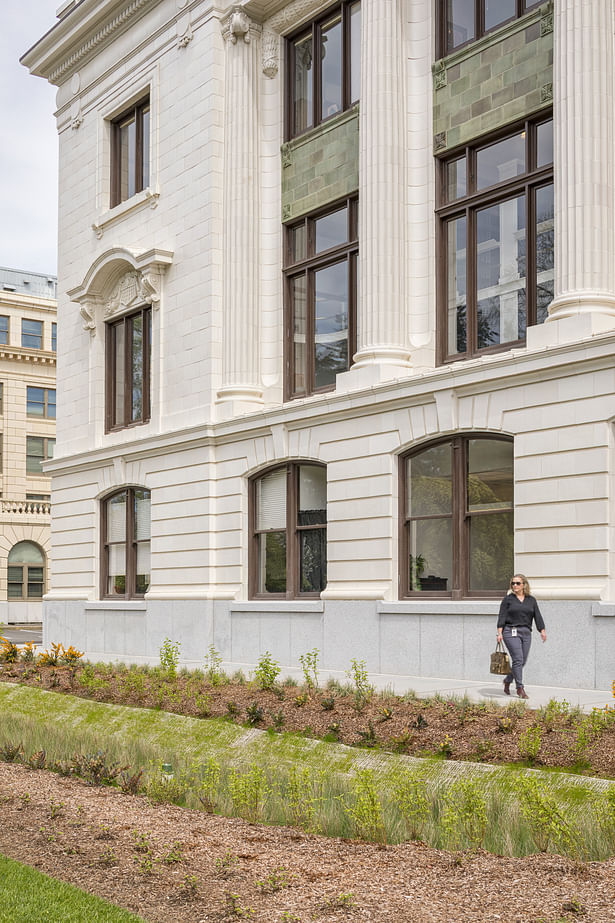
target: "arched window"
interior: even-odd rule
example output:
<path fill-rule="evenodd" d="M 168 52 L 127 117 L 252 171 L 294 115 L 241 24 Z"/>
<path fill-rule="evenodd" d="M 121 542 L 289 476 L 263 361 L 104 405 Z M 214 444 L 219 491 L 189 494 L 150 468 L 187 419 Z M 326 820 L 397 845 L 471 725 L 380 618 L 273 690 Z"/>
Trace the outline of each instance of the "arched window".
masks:
<path fill-rule="evenodd" d="M 45 555 L 38 545 L 28 541 L 22 541 L 13 546 L 8 555 L 8 570 L 7 593 L 8 599 L 41 599 L 45 589 Z"/>
<path fill-rule="evenodd" d="M 119 491 L 103 500 L 102 549 L 102 596 L 116 598 L 138 598 L 145 594 L 150 584 L 150 491 L 144 488 L 130 487 Z"/>
<path fill-rule="evenodd" d="M 269 471 L 251 481 L 250 502 L 251 539 L 250 560 L 250 596 L 255 597 L 273 597 L 292 598 L 319 595 L 326 585 L 326 506 L 327 498 L 326 467 L 310 463 L 290 463 Z"/>
<path fill-rule="evenodd" d="M 419 449 L 404 457 L 402 463 L 400 571 L 400 592 L 402 596 L 429 595 L 457 598 L 503 595 L 514 569 L 513 476 L 513 442 L 508 438 L 469 434 L 451 438 Z"/>

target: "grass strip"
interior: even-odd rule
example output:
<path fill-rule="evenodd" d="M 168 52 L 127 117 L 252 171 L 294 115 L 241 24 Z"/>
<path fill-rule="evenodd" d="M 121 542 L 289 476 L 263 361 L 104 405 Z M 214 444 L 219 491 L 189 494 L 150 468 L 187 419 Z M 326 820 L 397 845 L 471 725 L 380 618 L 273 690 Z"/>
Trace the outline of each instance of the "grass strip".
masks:
<path fill-rule="evenodd" d="M 90 923 L 144 923 L 144 919 L 66 883 L 54 879 L 30 867 L 12 860 L 0 854 L 0 923 L 83 923 L 86 919 Z"/>

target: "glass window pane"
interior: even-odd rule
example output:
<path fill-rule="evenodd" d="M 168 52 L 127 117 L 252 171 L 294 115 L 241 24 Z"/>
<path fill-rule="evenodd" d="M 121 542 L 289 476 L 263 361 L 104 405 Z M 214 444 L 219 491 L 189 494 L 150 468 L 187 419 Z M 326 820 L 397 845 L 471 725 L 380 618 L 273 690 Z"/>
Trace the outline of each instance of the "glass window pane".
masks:
<path fill-rule="evenodd" d="M 111 595 L 124 595 L 126 592 L 126 545 L 122 543 L 108 545 L 108 580 L 107 593 Z"/>
<path fill-rule="evenodd" d="M 330 248 L 347 242 L 348 238 L 348 213 L 347 206 L 332 213 L 322 216 L 314 221 L 315 233 L 315 253 L 319 253 Z"/>
<path fill-rule="evenodd" d="M 298 394 L 304 394 L 307 386 L 307 278 L 304 274 L 290 280 L 290 292 L 293 323 L 293 393 Z"/>
<path fill-rule="evenodd" d="M 513 504 L 513 446 L 511 442 L 483 439 L 469 439 L 468 446 L 467 508 L 471 511 L 494 509 L 511 508 Z"/>
<path fill-rule="evenodd" d="M 148 540 L 151 536 L 151 502 L 150 491 L 143 489 L 134 489 L 134 535 L 136 541 Z"/>
<path fill-rule="evenodd" d="M 326 523 L 327 488 L 326 469 L 318 466 L 308 465 L 302 465 L 299 470 L 299 502 L 298 525 L 313 525 Z"/>
<path fill-rule="evenodd" d="M 516 13 L 516 0 L 485 0 L 485 30 L 487 31 L 494 28 L 505 21 L 514 17 Z"/>
<path fill-rule="evenodd" d="M 47 438 L 47 459 L 53 459 L 55 450 L 55 439 Z"/>
<path fill-rule="evenodd" d="M 52 322 L 52 327 L 51 346 L 53 352 L 57 351 L 57 324 Z"/>
<path fill-rule="evenodd" d="M 44 439 L 41 437 L 27 436 L 26 453 L 26 469 L 27 473 L 42 473 L 42 462 L 44 458 Z"/>
<path fill-rule="evenodd" d="M 49 389 L 47 393 L 47 417 L 54 419 L 56 418 L 56 389 Z"/>
<path fill-rule="evenodd" d="M 131 356 L 132 360 L 131 377 L 131 422 L 143 420 L 143 375 L 144 353 L 143 326 L 143 318 L 140 314 L 133 317 L 130 322 L 131 336 Z"/>
<path fill-rule="evenodd" d="M 260 531 L 270 529 L 286 529 L 286 468 L 282 468 L 263 476 L 256 483 L 256 530 Z"/>
<path fill-rule="evenodd" d="M 337 373 L 348 370 L 349 346 L 348 309 L 348 262 L 344 261 L 325 268 L 314 273 L 315 301 L 315 326 L 314 385 L 316 389 L 334 385 Z"/>
<path fill-rule="evenodd" d="M 325 119 L 342 110 L 342 31 L 341 16 L 338 15 L 321 27 L 321 93 L 322 97 L 321 118 Z"/>
<path fill-rule="evenodd" d="M 281 593 L 286 593 L 286 532 L 268 532 L 258 536 L 258 592 Z"/>
<path fill-rule="evenodd" d="M 8 598 L 23 598 L 23 568 L 16 566 L 8 566 L 8 573 L 7 594 Z"/>
<path fill-rule="evenodd" d="M 113 325 L 114 362 L 115 378 L 114 384 L 115 388 L 114 415 L 114 424 L 121 424 L 125 423 L 124 414 L 125 372 L 125 331 L 124 322 Z"/>
<path fill-rule="evenodd" d="M 526 326 L 526 235 L 525 196 L 520 196 L 477 212 L 476 223 L 477 245 L 476 263 L 477 283 L 477 337 L 479 349 L 496 344 L 515 341 L 524 337 Z"/>
<path fill-rule="evenodd" d="M 150 541 L 142 541 L 137 544 L 136 565 L 136 576 L 135 591 L 137 595 L 142 595 L 148 590 L 150 583 Z"/>
<path fill-rule="evenodd" d="M 476 31 L 474 0 L 447 0 L 447 52 L 475 38 L 475 29 Z"/>
<path fill-rule="evenodd" d="M 414 520 L 408 524 L 409 572 L 409 589 L 413 591 L 452 591 L 452 519 L 442 519 Z"/>
<path fill-rule="evenodd" d="M 448 513 L 452 511 L 452 443 L 444 443 L 430 448 L 407 459 L 406 479 L 407 499 L 406 516 L 411 517 Z"/>
<path fill-rule="evenodd" d="M 307 256 L 307 239 L 305 222 L 290 230 L 291 246 L 291 258 L 293 262 L 304 260 Z"/>
<path fill-rule="evenodd" d="M 18 543 L 11 548 L 8 557 L 8 563 L 31 564 L 44 564 L 44 556 L 40 548 L 32 542 L 25 541 Z"/>
<path fill-rule="evenodd" d="M 351 103 L 360 99 L 360 56 L 361 34 L 361 6 L 359 1 L 351 5 L 350 12 L 350 83 Z"/>
<path fill-rule="evenodd" d="M 149 186 L 150 176 L 149 166 L 150 162 L 149 152 L 150 148 L 150 109 L 148 105 L 142 111 L 142 177 L 143 179 L 142 188 L 146 188 Z"/>
<path fill-rule="evenodd" d="M 312 38 L 310 34 L 298 40 L 294 44 L 293 116 L 294 133 L 300 133 L 313 125 L 313 95 Z"/>
<path fill-rule="evenodd" d="M 467 194 L 467 179 L 466 158 L 465 156 L 447 164 L 447 175 L 446 179 L 447 187 L 447 201 L 453 201 Z"/>
<path fill-rule="evenodd" d="M 27 389 L 27 414 L 34 416 L 44 416 L 45 404 L 45 393 L 43 388 L 32 387 L 28 386 Z"/>
<path fill-rule="evenodd" d="M 514 562 L 513 543 L 514 539 L 513 522 L 513 512 L 509 511 L 483 515 L 473 516 L 470 522 L 470 591 L 502 591 L 506 589 L 511 575 L 514 571 Z"/>
<path fill-rule="evenodd" d="M 106 504 L 107 518 L 106 539 L 109 543 L 126 541 L 126 515 L 127 493 L 124 491 L 109 499 Z"/>
<path fill-rule="evenodd" d="M 136 120 L 134 115 L 122 123 L 119 128 L 120 164 L 120 200 L 123 201 L 135 194 L 136 135 Z"/>
<path fill-rule="evenodd" d="M 326 529 L 320 529 L 308 530 L 300 532 L 300 585 L 299 589 L 301 593 L 320 592 L 326 587 Z"/>
<path fill-rule="evenodd" d="M 449 354 L 462 353 L 467 349 L 467 220 L 463 217 L 449 221 L 447 225 L 447 341 Z"/>
<path fill-rule="evenodd" d="M 22 319 L 22 347 L 29 348 L 38 349 L 42 348 L 42 343 L 43 325 L 42 321 Z"/>
<path fill-rule="evenodd" d="M 548 307 L 554 296 L 554 208 L 553 185 L 549 184 L 536 190 L 536 314 L 536 323 L 544 323 L 548 313 Z"/>
<path fill-rule="evenodd" d="M 8 316 L 0 316 L 0 345 L 8 345 Z"/>
<path fill-rule="evenodd" d="M 483 189 L 520 175 L 526 171 L 526 133 L 523 131 L 515 135 L 476 151 L 476 181 L 477 189 Z"/>
<path fill-rule="evenodd" d="M 553 163 L 553 120 L 548 121 L 537 126 L 537 167 L 542 167 Z"/>

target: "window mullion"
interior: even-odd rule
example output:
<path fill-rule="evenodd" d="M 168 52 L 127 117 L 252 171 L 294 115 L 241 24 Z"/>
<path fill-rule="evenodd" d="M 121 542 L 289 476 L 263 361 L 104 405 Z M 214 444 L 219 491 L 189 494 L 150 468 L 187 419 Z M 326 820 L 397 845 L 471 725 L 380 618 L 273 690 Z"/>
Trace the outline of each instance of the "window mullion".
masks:
<path fill-rule="evenodd" d="M 133 598 L 135 594 L 136 584 L 136 549 L 134 537 L 134 519 L 133 515 L 134 497 L 132 489 L 128 489 L 126 501 L 126 546 L 125 550 L 126 558 L 125 566 L 126 572 L 126 583 L 125 592 L 126 598 Z"/>
<path fill-rule="evenodd" d="M 460 598 L 467 593 L 468 577 L 467 550 L 467 523 L 466 514 L 467 510 L 466 497 L 466 462 L 465 441 L 459 437 L 452 441 L 453 459 L 453 476 L 452 480 L 453 510 L 453 579 L 452 598 Z"/>

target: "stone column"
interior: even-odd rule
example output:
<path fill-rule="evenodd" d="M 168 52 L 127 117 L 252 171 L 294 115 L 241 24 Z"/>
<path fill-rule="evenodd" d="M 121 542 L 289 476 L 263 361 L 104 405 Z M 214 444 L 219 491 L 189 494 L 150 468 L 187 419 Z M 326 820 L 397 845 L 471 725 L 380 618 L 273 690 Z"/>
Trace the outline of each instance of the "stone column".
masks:
<path fill-rule="evenodd" d="M 554 300 L 550 306 L 547 328 L 555 321 L 572 321 L 561 325 L 564 338 L 586 335 L 615 326 L 615 254 L 613 220 L 615 200 L 613 21 L 612 0 L 557 0 L 554 6 L 554 122 L 555 247 L 555 285 Z"/>
<path fill-rule="evenodd" d="M 234 9 L 221 23 L 226 48 L 225 77 L 224 224 L 223 254 L 224 266 L 223 311 L 223 353 L 222 386 L 216 395 L 220 417 L 228 417 L 258 409 L 262 404 L 262 386 L 260 380 L 259 230 L 260 226 L 259 187 L 260 179 L 258 121 L 259 97 L 259 62 L 258 49 L 260 29 L 242 10 Z"/>
<path fill-rule="evenodd" d="M 358 348 L 353 369 L 346 374 L 356 381 L 381 380 L 407 374 L 410 368 L 406 300 L 406 128 L 402 1 L 398 0 L 372 0 L 362 5 L 359 191 L 359 257 Z"/>

